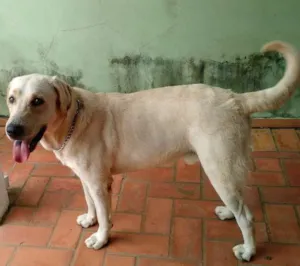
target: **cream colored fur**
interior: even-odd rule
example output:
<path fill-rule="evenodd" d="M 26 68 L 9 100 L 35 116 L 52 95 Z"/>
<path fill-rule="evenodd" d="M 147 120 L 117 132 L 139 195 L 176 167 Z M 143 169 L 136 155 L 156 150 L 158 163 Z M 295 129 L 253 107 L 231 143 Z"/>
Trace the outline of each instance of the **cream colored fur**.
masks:
<path fill-rule="evenodd" d="M 184 156 L 187 163 L 193 163 L 199 159 L 212 184 L 226 206 L 216 207 L 215 213 L 222 220 L 235 218 L 243 235 L 244 243 L 233 247 L 234 255 L 240 260 L 249 261 L 256 251 L 252 214 L 243 201 L 242 191 L 248 168 L 250 140 L 250 113 L 268 110 L 280 107 L 297 88 L 300 71 L 298 53 L 291 45 L 278 41 L 266 45 L 262 51 L 277 51 L 283 54 L 287 62 L 287 68 L 283 78 L 273 87 L 262 91 L 240 94 L 227 90 L 202 84 L 185 85 L 153 89 L 129 94 L 107 93 L 95 94 L 79 88 L 73 88 L 57 78 L 35 74 L 17 77 L 10 82 L 8 90 L 8 98 L 12 95 L 17 99 L 13 104 L 8 103 L 10 117 L 7 123 L 19 123 L 25 126 L 28 140 L 37 133 L 43 125 L 47 125 L 47 130 L 41 142 L 44 148 L 53 150 L 58 159 L 73 170 L 82 182 L 88 209 L 86 213 L 78 217 L 77 223 L 86 228 L 98 222 L 100 228 L 85 241 L 87 247 L 97 249 L 103 247 L 108 241 L 111 225 L 110 220 L 111 192 L 112 174 L 122 173 L 164 164 Z M 80 111 L 72 137 L 61 152 L 55 151 L 63 143 L 75 114 L 77 98 L 84 105 Z M 33 108 L 28 103 L 36 96 L 42 97 L 46 102 L 41 106 Z"/>

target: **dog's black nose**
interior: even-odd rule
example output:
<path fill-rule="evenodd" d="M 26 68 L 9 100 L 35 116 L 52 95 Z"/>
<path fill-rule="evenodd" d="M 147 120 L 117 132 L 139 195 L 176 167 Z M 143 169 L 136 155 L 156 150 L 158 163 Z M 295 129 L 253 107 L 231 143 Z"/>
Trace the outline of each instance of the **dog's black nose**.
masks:
<path fill-rule="evenodd" d="M 24 134 L 24 127 L 22 125 L 14 124 L 10 124 L 6 127 L 6 131 L 9 137 L 14 138 L 22 137 Z"/>

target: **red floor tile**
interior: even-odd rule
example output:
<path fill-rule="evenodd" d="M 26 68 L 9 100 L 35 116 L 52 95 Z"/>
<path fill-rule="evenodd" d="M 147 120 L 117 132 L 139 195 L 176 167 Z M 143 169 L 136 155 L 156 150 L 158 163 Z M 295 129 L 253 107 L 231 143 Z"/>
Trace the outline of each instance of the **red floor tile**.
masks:
<path fill-rule="evenodd" d="M 179 160 L 177 164 L 176 179 L 177 182 L 192 182 L 199 183 L 200 181 L 200 164 L 198 163 L 191 165 L 186 164 L 182 158 L 181 160 Z"/>
<path fill-rule="evenodd" d="M 253 151 L 252 154 L 253 157 L 256 158 L 300 158 L 300 153 L 292 152 L 286 152 L 268 151 Z"/>
<path fill-rule="evenodd" d="M 114 226 L 113 226 L 112 230 L 114 231 L 133 232 L 140 232 L 141 230 L 141 228 L 142 216 L 138 214 L 118 213 L 115 213 L 112 218 Z"/>
<path fill-rule="evenodd" d="M 200 260 L 202 257 L 201 249 L 202 243 L 202 225 L 201 220 L 194 219 L 180 218 L 175 218 L 174 220 L 172 240 L 171 249 L 171 253 L 172 257 L 176 258 L 180 258 L 194 260 Z"/>
<path fill-rule="evenodd" d="M 251 133 L 252 137 L 252 146 L 254 151 L 275 151 L 276 149 L 272 136 L 271 131 L 268 129 L 253 129 Z"/>
<path fill-rule="evenodd" d="M 1 169 L 4 175 L 10 175 L 13 170 L 13 169 L 15 165 L 15 163 L 14 162 L 5 160 L 4 162 L 1 162 L 1 154 L 0 157 Z"/>
<path fill-rule="evenodd" d="M 295 130 L 291 129 L 277 129 L 272 131 L 278 148 L 281 151 L 300 151 L 300 141 Z"/>
<path fill-rule="evenodd" d="M 5 163 L 14 163 L 12 153 L 10 149 L 10 151 L 6 151 L 3 149 L 3 145 L 0 145 L 0 161 L 1 165 Z"/>
<path fill-rule="evenodd" d="M 300 221 L 300 207 L 299 205 L 296 209 L 299 219 L 299 223 Z"/>
<path fill-rule="evenodd" d="M 60 164 L 38 164 L 32 173 L 32 175 L 39 176 L 58 176 L 56 177 L 65 176 L 63 177 L 70 176 L 74 176 L 74 173 L 68 168 L 67 167 Z"/>
<path fill-rule="evenodd" d="M 112 192 L 112 194 L 116 195 L 119 194 L 121 189 L 124 178 L 123 175 L 119 174 L 121 175 L 117 175 L 113 176 Z"/>
<path fill-rule="evenodd" d="M 72 257 L 72 251 L 68 250 L 62 250 L 46 249 L 27 247 L 22 247 L 20 248 L 19 248 L 10 265 L 11 266 L 43 266 L 54 266 L 52 265 L 59 266 L 64 266 L 69 265 L 70 262 Z"/>
<path fill-rule="evenodd" d="M 214 212 L 216 206 L 223 205 L 207 178 L 201 174 L 200 164 L 186 165 L 182 159 L 166 166 L 113 176 L 112 193 L 112 216 L 113 226 L 108 246 L 96 251 L 89 249 L 84 245 L 84 240 L 98 229 L 98 224 L 84 231 L 76 223 L 77 215 L 84 213 L 87 208 L 80 180 L 67 168 L 58 163 L 54 155 L 38 146 L 26 164 L 15 164 L 12 160 L 12 144 L 3 134 L 3 128 L 0 127 L 0 162 L 3 170 L 10 174 L 12 206 L 0 229 L 0 266 L 4 265 L 9 261 L 9 266 L 45 266 L 158 266 L 236 266 L 246 265 L 257 266 L 300 266 L 298 259 L 300 239 L 300 156 L 299 137 L 294 129 L 274 130 L 272 135 L 270 129 L 256 129 L 252 130 L 253 148 L 252 152 L 254 168 L 248 179 L 248 184 L 244 191 L 245 202 L 253 213 L 255 220 L 256 236 L 258 244 L 257 254 L 250 263 L 238 262 L 232 252 L 233 246 L 242 242 L 242 235 L 235 220 L 229 221 L 219 221 Z"/>
<path fill-rule="evenodd" d="M 31 153 L 29 158 L 28 159 L 29 162 L 40 163 L 58 163 L 58 159 L 55 157 L 54 153 L 49 151 L 43 150 L 41 151 L 35 151 Z"/>
<path fill-rule="evenodd" d="M 135 258 L 133 257 L 122 256 L 114 255 L 107 255 L 104 264 L 104 266 L 115 266 L 119 265 L 126 266 L 135 266 Z"/>
<path fill-rule="evenodd" d="M 33 216 L 35 209 L 27 207 L 12 207 L 9 212 L 5 220 L 5 223 L 8 224 L 23 224 L 25 225 L 30 223 L 33 217 Z"/>
<path fill-rule="evenodd" d="M 50 238 L 52 232 L 52 228 L 42 227 L 36 227 L 20 225 L 4 225 L 0 227 L 0 243 L 6 244 L 17 245 L 21 245 L 42 246 L 46 246 L 47 243 Z"/>
<path fill-rule="evenodd" d="M 295 186 L 300 186 L 300 160 L 292 159 L 285 159 L 287 160 L 283 160 L 283 163 L 285 171 L 287 175 L 287 179 L 288 179 L 290 185 Z"/>
<path fill-rule="evenodd" d="M 75 254 L 74 257 L 74 266 L 101 266 L 104 259 L 105 252 L 105 249 L 96 250 L 90 249 L 87 248 L 84 242 L 86 238 L 88 238 L 92 233 L 90 232 L 88 233 L 84 233 L 81 239 Z"/>
<path fill-rule="evenodd" d="M 137 266 L 197 266 L 199 265 L 193 262 L 186 262 L 181 260 L 165 259 L 158 259 L 144 258 L 140 258 L 138 263 Z"/>
<path fill-rule="evenodd" d="M 3 266 L 7 265 L 7 264 L 11 258 L 13 254 L 15 249 L 14 247 L 0 246 L 0 265 L 4 265 Z"/>
<path fill-rule="evenodd" d="M 192 184 L 172 183 L 152 183 L 150 186 L 148 195 L 149 197 L 170 198 L 174 198 L 193 199 L 199 199 L 200 197 L 200 185 L 198 184 Z"/>
<path fill-rule="evenodd" d="M 257 172 L 258 171 L 271 171 L 280 172 L 281 170 L 280 162 L 279 159 L 275 158 L 255 158 L 254 160 Z"/>
<path fill-rule="evenodd" d="M 221 240 L 232 241 L 237 240 L 242 242 L 242 235 L 240 230 L 235 220 L 229 221 L 211 220 L 207 220 L 205 224 L 205 226 L 206 236 L 208 240 Z M 268 237 L 265 223 L 256 223 L 254 224 L 255 228 L 256 238 L 257 242 L 268 242 Z"/>
<path fill-rule="evenodd" d="M 129 180 L 125 180 L 124 185 L 123 192 L 119 201 L 118 210 L 120 211 L 135 212 L 139 213 L 143 211 L 144 210 L 145 202 L 146 198 L 147 184 L 143 182 Z"/>
<path fill-rule="evenodd" d="M 54 226 L 56 223 L 60 214 L 60 212 L 58 208 L 47 205 L 43 205 L 45 206 L 40 206 L 33 215 L 33 217 L 31 223 L 36 226 Z"/>
<path fill-rule="evenodd" d="M 205 176 L 203 179 L 203 183 L 202 187 L 204 188 L 202 190 L 203 194 L 203 199 L 206 200 L 220 200 L 220 198 L 216 192 L 208 178 Z"/>
<path fill-rule="evenodd" d="M 57 223 L 50 241 L 50 246 L 52 247 L 67 248 L 75 248 L 77 243 L 78 242 L 81 231 L 81 227 L 76 223 L 77 216 L 82 214 L 81 212 L 75 211 L 63 211 L 60 216 Z"/>
<path fill-rule="evenodd" d="M 119 200 L 119 196 L 117 195 L 112 195 L 111 207 L 112 211 L 116 211 Z"/>
<path fill-rule="evenodd" d="M 146 214 L 144 226 L 144 232 L 151 233 L 165 234 L 169 234 L 170 230 L 170 226 L 172 211 L 172 207 L 173 205 L 172 200 L 168 199 L 164 199 L 148 198 L 146 209 Z"/>
<path fill-rule="evenodd" d="M 174 173 L 173 169 L 168 167 L 169 168 L 158 168 L 148 169 L 140 171 L 133 172 L 127 173 L 127 177 L 130 178 L 143 181 L 162 182 L 174 181 L 173 180 Z"/>
<path fill-rule="evenodd" d="M 6 135 L 5 131 L 5 127 L 4 127 L 0 125 L 0 139 L 1 139 Z"/>
<path fill-rule="evenodd" d="M 38 203 L 40 199 L 49 180 L 49 178 L 47 177 L 30 177 L 27 181 L 20 195 L 17 200 L 16 204 L 22 206 L 36 206 Z"/>
<path fill-rule="evenodd" d="M 110 243 L 108 247 L 108 253 L 125 253 L 133 255 L 142 255 L 163 256 L 167 256 L 168 253 L 169 239 L 167 236 L 152 235 L 144 234 L 137 234 L 117 233 L 112 234 Z"/>
<path fill-rule="evenodd" d="M 300 246 L 291 245 L 271 244 L 263 243 L 265 244 L 259 244 L 257 248 L 257 252 L 256 256 L 252 259 L 251 264 L 251 265 L 258 266 L 296 266 L 300 265 L 299 260 Z M 245 266 L 250 264 L 249 263 L 244 263 L 241 265 Z"/>
<path fill-rule="evenodd" d="M 13 147 L 13 142 L 9 140 L 6 136 L 3 136 L 0 140 L 0 147 L 1 147 L 0 151 L 2 151 L 11 152 Z"/>
<path fill-rule="evenodd" d="M 249 186 L 246 186 L 244 190 L 244 196 L 245 202 L 250 209 L 256 221 L 263 221 L 263 216 L 262 205 L 260 201 L 260 197 L 259 195 L 258 188 Z M 220 200 L 220 199 L 208 180 L 204 182 L 204 187 L 203 192 L 205 201 L 206 200 Z M 220 201 L 219 205 L 223 205 Z"/>
<path fill-rule="evenodd" d="M 288 243 L 300 243 L 300 229 L 293 206 L 279 205 L 274 205 L 266 204 L 265 207 L 268 218 L 269 227 L 271 232 L 271 241 L 275 242 Z"/>
<path fill-rule="evenodd" d="M 53 192 L 55 191 L 64 190 L 68 191 L 72 193 L 83 190 L 82 189 L 82 186 L 81 181 L 77 178 L 67 178 L 63 177 L 65 178 L 53 178 L 51 179 L 47 188 L 47 191 Z"/>
<path fill-rule="evenodd" d="M 254 187 L 246 187 L 244 190 L 244 196 L 245 202 L 254 216 L 255 221 L 260 222 L 260 221 L 264 221 L 263 213 L 262 204 L 260 200 L 260 196 L 259 193 L 258 188 Z"/>
<path fill-rule="evenodd" d="M 281 173 L 271 172 L 250 172 L 248 176 L 247 184 L 250 185 L 270 186 L 283 186 L 285 185 L 285 181 L 282 174 Z"/>
<path fill-rule="evenodd" d="M 205 266 L 237 266 L 238 264 L 237 260 L 234 256 L 232 250 L 234 246 L 234 244 L 230 242 L 216 242 L 208 241 L 204 243 L 205 247 L 206 261 Z"/>
<path fill-rule="evenodd" d="M 10 186 L 13 187 L 22 187 L 25 183 L 33 169 L 34 169 L 34 165 L 32 164 L 16 164 L 12 172 L 10 173 L 9 178 Z"/>
<path fill-rule="evenodd" d="M 213 201 L 201 201 L 181 200 L 175 200 L 175 215 L 178 216 L 188 217 L 207 218 L 216 218 L 216 216 L 214 213 L 215 208 L 223 204 L 221 202 Z"/>
<path fill-rule="evenodd" d="M 76 193 L 70 195 L 70 197 L 68 201 L 67 208 L 70 209 L 80 209 L 82 210 L 87 208 L 86 201 L 83 192 L 84 191 Z"/>
<path fill-rule="evenodd" d="M 66 190 L 59 190 L 51 192 L 46 190 L 40 201 L 40 206 L 46 206 L 56 208 L 59 210 L 62 208 L 66 208 L 66 206 L 68 206 L 70 200 L 73 194 L 70 191 Z"/>
<path fill-rule="evenodd" d="M 3 117 L 1 117 L 0 120 L 0 125 L 1 127 L 5 127 L 7 120 L 7 118 Z"/>
<path fill-rule="evenodd" d="M 300 187 L 288 187 L 284 188 L 270 187 L 263 187 L 262 189 L 261 187 L 262 197 L 263 201 L 269 203 L 278 203 L 283 204 L 281 203 L 294 204 L 300 204 Z"/>

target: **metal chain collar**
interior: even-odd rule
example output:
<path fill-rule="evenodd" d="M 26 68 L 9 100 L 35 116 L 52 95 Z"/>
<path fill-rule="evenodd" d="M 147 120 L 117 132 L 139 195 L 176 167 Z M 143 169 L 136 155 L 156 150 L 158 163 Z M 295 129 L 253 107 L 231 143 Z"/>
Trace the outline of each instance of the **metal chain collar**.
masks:
<path fill-rule="evenodd" d="M 76 112 L 73 119 L 72 123 L 70 127 L 67 135 L 63 143 L 59 149 L 54 149 L 54 151 L 62 151 L 71 137 L 75 128 L 75 126 L 79 112 L 81 108 L 81 104 L 79 100 L 77 98 L 76 103 L 77 101 L 77 107 Z"/>

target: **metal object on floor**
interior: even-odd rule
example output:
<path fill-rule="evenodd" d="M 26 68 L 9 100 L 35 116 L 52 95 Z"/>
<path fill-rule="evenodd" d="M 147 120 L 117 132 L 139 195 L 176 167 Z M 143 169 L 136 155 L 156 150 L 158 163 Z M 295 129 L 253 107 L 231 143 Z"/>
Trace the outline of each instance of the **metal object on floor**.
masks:
<path fill-rule="evenodd" d="M 7 189 L 9 185 L 8 178 L 8 176 L 4 176 L 3 172 L 2 171 L 0 166 L 0 221 L 1 221 L 9 206 L 9 199 Z"/>

